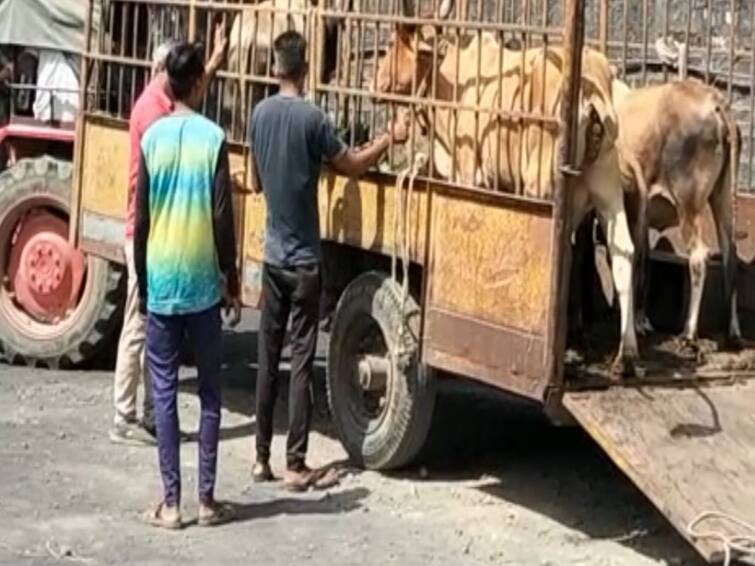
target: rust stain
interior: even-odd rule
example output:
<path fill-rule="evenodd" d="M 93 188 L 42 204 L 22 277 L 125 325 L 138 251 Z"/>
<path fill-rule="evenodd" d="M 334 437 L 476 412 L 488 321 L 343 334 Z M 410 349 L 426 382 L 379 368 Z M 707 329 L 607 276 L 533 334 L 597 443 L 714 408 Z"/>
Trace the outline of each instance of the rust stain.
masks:
<path fill-rule="evenodd" d="M 113 218 L 125 220 L 127 199 L 129 146 L 127 130 L 94 121 L 85 123 L 84 134 L 87 140 L 83 156 L 81 206 L 85 210 Z"/>
<path fill-rule="evenodd" d="M 452 312 L 538 334 L 544 332 L 549 295 L 550 273 L 550 220 L 519 211 L 460 197 L 438 196 L 435 202 L 432 285 L 431 304 Z"/>
<path fill-rule="evenodd" d="M 395 188 L 391 179 L 384 177 L 368 177 L 358 180 L 351 180 L 326 171 L 321 177 L 319 188 L 319 208 L 321 232 L 323 239 L 389 255 L 399 239 L 394 233 L 395 203 Z M 409 208 L 409 217 L 408 226 L 410 242 L 410 258 L 414 261 L 421 262 L 423 258 L 425 231 L 427 220 L 427 193 L 422 183 L 417 182 Z"/>

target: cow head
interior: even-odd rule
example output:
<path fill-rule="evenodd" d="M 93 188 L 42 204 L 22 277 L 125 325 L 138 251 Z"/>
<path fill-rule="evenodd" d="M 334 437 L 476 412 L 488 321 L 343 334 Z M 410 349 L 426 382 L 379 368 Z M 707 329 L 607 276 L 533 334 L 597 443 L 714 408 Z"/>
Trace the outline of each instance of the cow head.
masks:
<path fill-rule="evenodd" d="M 377 93 L 416 94 L 411 91 L 414 86 L 419 88 L 432 71 L 434 44 L 438 37 L 437 30 L 430 26 L 419 27 L 413 24 L 398 23 L 391 35 L 387 52 L 380 59 L 375 78 L 374 88 Z M 454 5 L 452 0 L 443 0 L 437 12 L 437 19 L 446 19 L 450 14 Z M 405 1 L 404 6 L 404 15 L 411 15 L 411 10 Z"/>
<path fill-rule="evenodd" d="M 422 40 L 414 25 L 398 24 L 396 28 L 392 33 L 387 51 L 380 60 L 376 74 L 374 89 L 379 93 L 412 94 L 412 85 L 419 85 L 430 69 L 432 62 L 432 47 Z"/>
<path fill-rule="evenodd" d="M 578 153 L 584 166 L 593 162 L 614 149 L 618 135 L 618 120 L 613 101 L 612 90 L 614 83 L 613 73 L 604 54 L 586 47 L 583 53 L 582 83 L 579 125 L 580 131 L 579 139 L 580 145 Z"/>

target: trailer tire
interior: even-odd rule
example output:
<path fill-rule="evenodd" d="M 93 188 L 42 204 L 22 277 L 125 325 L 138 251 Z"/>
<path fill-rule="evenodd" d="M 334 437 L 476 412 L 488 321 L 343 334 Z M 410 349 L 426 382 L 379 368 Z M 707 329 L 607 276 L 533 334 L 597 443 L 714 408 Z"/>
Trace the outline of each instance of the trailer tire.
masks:
<path fill-rule="evenodd" d="M 435 381 L 431 370 L 420 363 L 419 350 L 420 308 L 410 295 L 402 306 L 401 289 L 384 273 L 368 272 L 359 276 L 348 285 L 340 297 L 333 321 L 327 368 L 327 388 L 329 405 L 338 435 L 352 460 L 359 465 L 370 469 L 387 470 L 405 466 L 420 452 L 429 432 L 435 401 Z M 374 384 L 371 370 L 363 371 L 367 367 L 389 368 L 387 372 L 375 373 Z M 406 322 L 402 338 L 398 332 L 403 318 Z M 385 387 L 378 385 L 384 379 Z"/>
<path fill-rule="evenodd" d="M 91 255 L 84 257 L 84 275 L 78 299 L 69 314 L 57 321 L 40 321 L 21 308 L 13 297 L 16 292 L 7 273 L 12 247 L 19 244 L 13 237 L 22 218 L 35 214 L 47 214 L 60 225 L 68 226 L 72 179 L 72 168 L 70 163 L 45 156 L 33 159 L 25 159 L 0 174 L 0 359 L 10 363 L 21 362 L 31 366 L 41 365 L 53 368 L 78 364 L 98 353 L 106 346 L 117 330 L 121 319 L 124 284 L 123 269 L 118 265 Z"/>

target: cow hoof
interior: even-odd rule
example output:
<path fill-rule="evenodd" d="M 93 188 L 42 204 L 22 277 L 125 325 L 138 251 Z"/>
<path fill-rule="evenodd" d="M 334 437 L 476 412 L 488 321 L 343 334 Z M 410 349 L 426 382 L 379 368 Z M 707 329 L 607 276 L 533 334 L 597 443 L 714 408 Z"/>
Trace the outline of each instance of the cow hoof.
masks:
<path fill-rule="evenodd" d="M 625 379 L 640 377 L 638 372 L 639 366 L 638 368 L 637 358 L 620 355 L 614 360 L 611 369 L 612 373 L 615 375 Z"/>
<path fill-rule="evenodd" d="M 642 316 L 637 318 L 638 319 L 635 325 L 637 335 L 642 336 L 646 336 L 655 330 L 647 317 Z"/>
<path fill-rule="evenodd" d="M 584 363 L 584 356 L 576 349 L 572 348 L 568 348 L 565 353 L 564 358 L 565 364 L 570 365 L 580 365 Z"/>
<path fill-rule="evenodd" d="M 701 366 L 706 364 L 708 361 L 708 356 L 706 352 L 702 349 L 698 349 L 697 353 L 695 357 L 696 364 Z"/>
<path fill-rule="evenodd" d="M 730 336 L 727 337 L 725 344 L 726 349 L 731 351 L 738 352 L 742 351 L 744 347 L 744 343 L 742 337 L 739 335 Z"/>
<path fill-rule="evenodd" d="M 676 354 L 685 359 L 695 360 L 699 357 L 701 350 L 697 341 L 684 336 L 676 338 Z"/>

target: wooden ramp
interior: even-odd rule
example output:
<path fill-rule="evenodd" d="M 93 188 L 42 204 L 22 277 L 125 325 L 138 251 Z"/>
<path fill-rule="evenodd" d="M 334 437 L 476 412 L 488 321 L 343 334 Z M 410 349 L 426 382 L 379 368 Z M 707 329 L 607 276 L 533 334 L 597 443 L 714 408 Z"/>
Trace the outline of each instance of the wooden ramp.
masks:
<path fill-rule="evenodd" d="M 679 387 L 654 385 L 616 386 L 602 390 L 573 392 L 565 394 L 564 405 L 582 426 L 696 549 L 710 562 L 722 560 L 724 547 L 721 541 L 713 539 L 692 539 L 687 526 L 705 511 L 719 511 L 755 526 L 755 379 L 734 382 L 709 382 Z M 755 535 L 729 523 L 711 519 L 702 526 L 706 532 L 719 531 L 728 536 Z"/>

